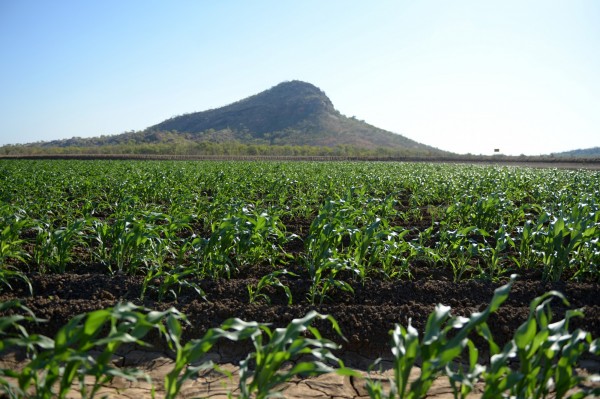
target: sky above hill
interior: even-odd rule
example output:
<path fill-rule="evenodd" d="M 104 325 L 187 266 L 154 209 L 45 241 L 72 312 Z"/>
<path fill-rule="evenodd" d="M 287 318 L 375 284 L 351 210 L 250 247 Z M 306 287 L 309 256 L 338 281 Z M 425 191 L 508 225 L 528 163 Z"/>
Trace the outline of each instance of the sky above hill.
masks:
<path fill-rule="evenodd" d="M 220 107 L 262 91 L 286 80 L 303 80 L 321 88 L 341 113 L 444 150 L 460 153 L 491 154 L 497 147 L 502 153 L 534 155 L 600 146 L 600 0 L 409 1 L 399 0 L 369 2 L 343 0 L 263 1 L 198 1 L 118 0 L 86 1 L 0 0 L 0 145 L 113 134 L 143 129 L 176 115 Z"/>

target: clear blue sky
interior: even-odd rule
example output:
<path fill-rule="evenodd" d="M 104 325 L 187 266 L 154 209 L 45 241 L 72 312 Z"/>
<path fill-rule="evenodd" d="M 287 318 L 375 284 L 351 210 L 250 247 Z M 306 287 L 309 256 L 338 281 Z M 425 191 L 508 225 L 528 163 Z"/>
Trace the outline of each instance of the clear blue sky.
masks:
<path fill-rule="evenodd" d="M 308 0 L 298 1 L 129 1 L 0 0 L 0 145 L 141 130 L 175 115 L 219 107 L 269 88 L 285 80 L 300 79 L 322 88 L 340 112 L 437 148 L 461 153 L 490 154 L 495 147 L 507 154 L 537 154 L 600 146 L 600 0 L 405 1 Z"/>

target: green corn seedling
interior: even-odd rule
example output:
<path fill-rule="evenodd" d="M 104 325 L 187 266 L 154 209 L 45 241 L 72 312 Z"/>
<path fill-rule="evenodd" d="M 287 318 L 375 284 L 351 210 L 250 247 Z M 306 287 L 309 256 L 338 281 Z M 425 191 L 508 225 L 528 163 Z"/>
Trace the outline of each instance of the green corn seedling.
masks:
<path fill-rule="evenodd" d="M 451 264 L 454 276 L 454 281 L 460 281 L 465 273 L 473 270 L 471 262 L 480 252 L 480 245 L 472 237 L 473 234 L 481 232 L 476 226 L 470 226 L 457 230 L 445 230 L 440 233 L 440 239 L 437 245 L 438 251 L 444 255 L 445 260 Z"/>
<path fill-rule="evenodd" d="M 142 288 L 140 295 L 140 299 L 144 298 L 148 290 L 156 291 L 159 301 L 166 300 L 168 296 L 176 301 L 182 289 L 191 289 L 203 300 L 208 301 L 205 293 L 200 286 L 192 280 L 197 275 L 197 269 L 193 267 L 177 266 L 173 268 L 167 266 L 155 265 L 146 269 L 146 274 L 143 279 Z"/>
<path fill-rule="evenodd" d="M 25 214 L 21 212 L 12 212 L 10 206 L 4 206 L 0 208 L 0 265 L 4 264 L 10 259 L 16 260 L 24 263 L 29 256 L 23 248 L 24 240 L 20 238 L 21 233 L 26 229 L 30 227 L 32 223 L 27 218 Z"/>
<path fill-rule="evenodd" d="M 247 399 L 254 398 L 258 399 L 279 396 L 278 387 L 295 375 L 312 376 L 331 372 L 335 370 L 327 363 L 332 363 L 340 366 L 336 371 L 341 374 L 349 373 L 342 363 L 331 351 L 339 348 L 336 344 L 322 337 L 318 330 L 310 324 L 315 320 L 324 320 L 328 321 L 333 330 L 341 336 L 341 331 L 336 321 L 330 316 L 311 311 L 301 319 L 295 319 L 285 328 L 278 328 L 272 331 L 267 325 L 259 325 L 260 332 L 249 336 L 255 348 L 240 364 L 240 399 Z M 289 368 L 284 366 L 291 361 L 305 355 L 310 355 L 315 360 L 298 360 Z M 308 338 L 300 335 L 308 330 L 315 338 Z M 263 342 L 264 335 L 268 338 L 267 342 Z"/>
<path fill-rule="evenodd" d="M 504 264 L 509 258 L 507 254 L 507 250 L 515 248 L 515 243 L 506 230 L 508 226 L 502 225 L 499 229 L 494 232 L 493 238 L 494 246 L 489 246 L 483 249 L 483 253 L 489 253 L 488 259 L 488 263 L 481 269 L 480 274 L 491 280 L 494 280 L 502 276 L 503 272 L 505 272 L 505 268 Z M 489 237 L 488 234 L 480 230 L 483 237 Z"/>
<path fill-rule="evenodd" d="M 254 322 L 247 322 L 237 319 L 230 319 L 225 321 L 220 327 L 209 329 L 202 338 L 190 340 L 183 346 L 180 340 L 182 330 L 179 320 L 172 318 L 166 321 L 172 336 L 171 340 L 176 354 L 175 362 L 173 368 L 165 377 L 165 399 L 172 399 L 176 398 L 182 387 L 184 382 L 194 377 L 200 372 L 214 368 L 218 370 L 218 367 L 212 361 L 204 359 L 207 354 L 219 340 L 242 341 L 261 333 L 261 328 L 262 324 Z"/>
<path fill-rule="evenodd" d="M 496 311 L 506 299 L 516 276 L 513 276 L 509 283 L 495 290 L 493 298 L 487 308 L 482 312 L 472 314 L 469 318 L 451 316 L 449 306 L 437 305 L 434 312 L 430 314 L 425 329 L 424 336 L 420 340 L 418 331 L 411 325 L 410 320 L 407 328 L 397 324 L 392 332 L 392 353 L 394 357 L 394 375 L 390 389 L 387 395 L 381 388 L 380 383 L 370 381 L 366 382 L 374 398 L 405 398 L 409 399 L 425 397 L 434 380 L 448 370 L 451 363 L 463 353 L 464 349 L 468 347 L 470 352 L 469 356 L 470 360 L 469 374 L 455 375 L 450 379 L 454 385 L 463 380 L 467 383 L 465 387 L 455 388 L 455 391 L 467 392 L 474 378 L 480 371 L 476 366 L 476 353 L 470 342 L 469 336 L 473 331 L 485 337 L 490 337 L 489 329 L 487 322 L 489 315 Z M 412 369 L 416 366 L 418 361 L 421 365 L 421 373 L 417 379 L 410 383 L 409 378 Z"/>
<path fill-rule="evenodd" d="M 25 263 L 30 257 L 28 253 L 23 249 L 24 240 L 20 238 L 21 233 L 32 224 L 23 212 L 13 212 L 10 206 L 2 206 L 0 209 L 0 293 L 4 286 L 12 290 L 11 281 L 20 280 L 28 286 L 30 294 L 33 292 L 30 280 L 17 266 L 11 263 L 15 261 Z"/>
<path fill-rule="evenodd" d="M 531 301 L 529 318 L 517 330 L 513 339 L 501 350 L 493 350 L 489 368 L 482 374 L 486 384 L 482 399 L 504 397 L 546 398 L 551 394 L 556 398 L 566 397 L 569 390 L 578 386 L 585 378 L 577 375 L 573 369 L 582 355 L 588 353 L 596 355 L 600 354 L 599 339 L 593 340 L 590 334 L 581 330 L 569 331 L 569 322 L 571 318 L 584 316 L 580 310 L 568 310 L 563 320 L 552 323 L 551 300 L 556 297 L 568 305 L 562 293 L 551 291 Z M 571 398 L 582 398 L 589 394 L 596 395 L 600 394 L 600 388 L 583 388 L 576 393 L 569 396 Z M 515 358 L 519 367 L 515 369 L 508 366 L 508 360 Z"/>
<path fill-rule="evenodd" d="M 88 221 L 84 219 L 78 219 L 68 224 L 67 226 L 56 229 L 51 229 L 48 223 L 37 227 L 38 231 L 34 253 L 34 257 L 42 272 L 48 270 L 60 273 L 64 273 L 68 264 L 72 259 L 72 249 L 78 245 L 85 246 L 84 236 Z"/>
<path fill-rule="evenodd" d="M 42 335 L 34 334 L 29 334 L 26 328 L 26 324 L 45 322 L 45 320 L 37 318 L 32 312 L 19 301 L 0 302 L 0 312 L 3 316 L 0 317 L 0 353 L 15 348 L 19 348 L 26 351 L 26 353 L 29 357 L 37 355 L 40 351 L 53 349 L 54 341 Z M 8 377 L 17 380 L 20 376 L 19 371 L 1 368 L 0 371 L 0 393 L 4 394 L 11 398 L 23 398 L 28 396 L 27 392 L 5 378 Z M 4 314 L 11 310 L 13 313 L 9 315 Z"/>
<path fill-rule="evenodd" d="M 286 275 L 295 277 L 299 276 L 297 274 L 283 270 L 277 270 L 262 277 L 255 286 L 250 284 L 247 287 L 250 303 L 254 303 L 261 299 L 265 300 L 267 304 L 271 303 L 269 296 L 262 291 L 268 286 L 282 288 L 288 300 L 288 305 L 291 305 L 293 301 L 292 293 L 288 286 L 282 283 L 278 276 Z"/>
<path fill-rule="evenodd" d="M 14 391 L 24 393 L 30 398 L 64 398 L 71 391 L 74 383 L 78 383 L 78 389 L 83 397 L 94 397 L 100 387 L 116 376 L 132 380 L 144 378 L 150 382 L 149 377 L 136 369 L 124 369 L 113 366 L 111 360 L 117 349 L 124 344 L 132 343 L 147 345 L 143 340 L 149 331 L 156 330 L 162 335 L 171 339 L 173 334 L 164 326 L 174 324 L 173 319 L 182 320 L 183 316 L 173 308 L 163 312 L 148 311 L 131 304 L 118 304 L 114 307 L 76 316 L 60 329 L 53 339 L 40 336 L 28 336 L 24 329 L 20 328 L 20 339 L 9 341 L 8 345 L 30 348 L 31 359 L 20 372 L 7 373 L 4 369 L 3 374 L 17 379 L 18 386 L 14 387 Z M 13 315 L 12 318 L 3 317 L 0 326 L 7 322 L 15 322 Z M 83 381 L 87 377 L 92 377 L 91 389 L 87 385 L 88 381 Z M 3 347 L 8 341 L 3 340 Z"/>
<path fill-rule="evenodd" d="M 225 275 L 230 277 L 232 271 L 241 266 L 267 260 L 269 264 L 274 264 L 279 260 L 280 248 L 279 242 L 285 242 L 285 236 L 281 223 L 277 217 L 271 216 L 265 212 L 254 212 L 250 206 L 232 206 L 228 211 L 226 216 L 217 223 L 213 223 L 211 236 L 206 240 L 197 240 L 203 252 L 203 263 L 219 270 L 223 270 Z"/>

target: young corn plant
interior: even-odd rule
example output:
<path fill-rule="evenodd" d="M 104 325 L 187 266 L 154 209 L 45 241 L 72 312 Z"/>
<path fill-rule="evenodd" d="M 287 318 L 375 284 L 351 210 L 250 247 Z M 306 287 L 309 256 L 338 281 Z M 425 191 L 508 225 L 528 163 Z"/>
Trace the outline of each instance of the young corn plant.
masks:
<path fill-rule="evenodd" d="M 155 231 L 154 245 L 151 246 L 152 251 L 151 255 L 157 263 L 164 264 L 165 262 L 176 263 L 181 260 L 180 255 L 181 250 L 188 241 L 180 237 L 181 234 L 186 235 L 190 234 L 192 230 L 189 222 L 193 217 L 179 213 L 171 215 L 155 212 L 147 212 L 143 217 L 146 225 Z"/>
<path fill-rule="evenodd" d="M 513 258 L 520 269 L 532 269 L 538 266 L 539 262 L 539 252 L 535 250 L 534 244 L 534 240 L 537 233 L 536 230 L 536 224 L 531 220 L 527 220 L 522 227 L 517 227 L 517 232 L 515 246 L 518 250 L 518 257 Z"/>
<path fill-rule="evenodd" d="M 113 231 L 113 225 L 112 225 L 105 221 L 93 218 L 90 224 L 90 235 L 92 243 L 91 245 L 92 251 L 92 258 L 96 261 L 106 266 L 111 266 L 110 257 L 110 248 L 114 238 Z"/>
<path fill-rule="evenodd" d="M 18 374 L 18 391 L 28 393 L 28 397 L 44 399 L 57 398 L 65 398 L 76 383 L 83 397 L 94 397 L 103 384 L 118 376 L 133 381 L 143 377 L 150 383 L 150 378 L 139 370 L 118 368 L 111 364 L 111 360 L 117 349 L 123 344 L 132 343 L 147 345 L 143 339 L 153 329 L 170 340 L 179 339 L 167 327 L 185 318 L 182 314 L 172 308 L 162 312 L 148 311 L 129 303 L 124 305 L 120 303 L 113 307 L 76 316 L 60 329 L 53 340 L 44 342 L 43 350 L 38 351 Z"/>
<path fill-rule="evenodd" d="M 389 392 L 385 393 L 380 382 L 371 380 L 367 380 L 367 388 L 370 393 L 371 398 L 378 399 L 404 398 L 409 399 L 416 399 L 425 397 L 435 379 L 449 370 L 453 362 L 462 355 L 466 347 L 469 351 L 469 369 L 467 374 L 461 371 L 455 372 L 451 382 L 460 386 L 455 386 L 455 392 L 463 392 L 466 396 L 472 387 L 474 381 L 481 372 L 481 368 L 477 366 L 477 353 L 469 337 L 474 332 L 484 337 L 492 337 L 487 321 L 489 317 L 507 298 L 512 285 L 516 276 L 512 276 L 509 283 L 495 290 L 492 300 L 484 311 L 472 314 L 469 318 L 452 316 L 449 307 L 442 305 L 437 305 L 434 311 L 430 314 L 426 324 L 423 338 L 419 339 L 419 332 L 409 323 L 407 328 L 397 324 L 391 333 L 392 339 L 393 369 L 394 373 Z M 418 362 L 421 367 L 421 373 L 414 381 L 409 381 L 410 372 Z"/>
<path fill-rule="evenodd" d="M 212 361 L 204 359 L 208 353 L 218 341 L 224 339 L 236 342 L 246 340 L 255 335 L 261 334 L 261 327 L 265 326 L 256 322 L 247 322 L 237 319 L 230 319 L 225 321 L 220 327 L 209 329 L 203 337 L 199 339 L 193 339 L 182 345 L 180 338 L 182 334 L 181 323 L 176 319 L 172 318 L 167 320 L 168 330 L 170 333 L 170 340 L 176 355 L 174 365 L 170 372 L 165 375 L 165 399 L 173 399 L 177 397 L 185 381 L 193 378 L 203 371 L 213 369 L 220 370 Z"/>
<path fill-rule="evenodd" d="M 336 258 L 331 258 L 324 262 L 320 262 L 318 266 L 310 270 L 311 284 L 307 296 L 308 301 L 312 305 L 317 304 L 322 304 L 324 300 L 328 298 L 331 291 L 337 289 L 345 292 L 354 293 L 354 290 L 350 284 L 343 280 L 337 278 L 338 273 L 345 271 L 354 271 L 346 262 Z"/>
<path fill-rule="evenodd" d="M 208 239 L 196 239 L 197 244 L 203 252 L 203 268 L 209 268 L 205 274 L 216 276 L 225 275 L 229 278 L 234 270 L 241 266 L 249 265 L 266 261 L 272 265 L 276 263 L 281 255 L 280 243 L 285 241 L 286 237 L 283 231 L 283 226 L 277 217 L 266 213 L 254 211 L 253 207 L 247 206 L 240 207 L 232 206 L 225 217 L 212 225 L 212 233 Z"/>
<path fill-rule="evenodd" d="M 30 294 L 33 295 L 33 289 L 31 281 L 27 275 L 14 266 L 4 264 L 0 264 L 0 292 L 2 292 L 4 287 L 8 288 L 9 290 L 13 290 L 12 283 L 15 281 L 20 281 L 26 285 Z"/>
<path fill-rule="evenodd" d="M 453 273 L 455 282 L 462 280 L 465 273 L 475 270 L 470 262 L 479 255 L 481 249 L 479 243 L 474 240 L 473 235 L 480 232 L 476 226 L 470 226 L 459 230 L 443 230 L 440 234 L 440 239 L 437 245 L 438 255 L 452 266 Z"/>
<path fill-rule="evenodd" d="M 40 267 L 42 272 L 49 271 L 60 273 L 64 273 L 68 264 L 72 261 L 72 250 L 77 246 L 85 247 L 87 244 L 83 237 L 87 236 L 85 231 L 88 225 L 88 220 L 84 219 L 78 219 L 64 226 L 53 230 L 47 222 L 41 226 L 37 226 L 38 232 L 36 240 L 36 245 L 34 249 L 34 259 Z"/>
<path fill-rule="evenodd" d="M 7 350 L 18 348 L 24 350 L 29 357 L 37 355 L 39 351 L 50 350 L 54 345 L 54 341 L 51 339 L 42 335 L 34 334 L 29 334 L 26 327 L 27 324 L 44 322 L 45 320 L 37 318 L 30 309 L 17 300 L 0 303 L 0 312 L 3 316 L 0 317 L 0 354 Z M 29 395 L 17 385 L 5 378 L 5 376 L 17 381 L 21 374 L 16 370 L 0 368 L 0 393 L 12 398 L 23 398 Z"/>
<path fill-rule="evenodd" d="M 170 298 L 176 301 L 182 289 L 191 289 L 201 298 L 205 301 L 208 301 L 205 293 L 202 289 L 199 284 L 193 281 L 197 274 L 197 269 L 194 267 L 180 265 L 172 268 L 168 266 L 156 264 L 146 268 L 146 273 L 142 283 L 142 287 L 140 295 L 140 299 L 144 298 L 149 290 L 156 292 L 159 302 Z"/>
<path fill-rule="evenodd" d="M 0 208 L 0 265 L 4 264 L 11 259 L 23 262 L 29 257 L 28 253 L 22 248 L 26 240 L 21 239 L 21 233 L 26 229 L 30 227 L 32 223 L 27 218 L 23 211 L 19 212 L 13 212 L 11 207 L 5 205 Z"/>
<path fill-rule="evenodd" d="M 254 303 L 262 299 L 269 305 L 271 302 L 270 297 L 263 291 L 267 287 L 279 287 L 284 291 L 288 301 L 288 305 L 291 305 L 293 301 L 292 293 L 288 286 L 282 283 L 278 276 L 286 275 L 296 277 L 297 277 L 297 274 L 283 270 L 277 270 L 266 275 L 261 278 L 256 285 L 248 284 L 247 288 L 249 296 L 249 302 Z"/>
<path fill-rule="evenodd" d="M 563 320 L 552 323 L 551 300 L 556 297 L 569 306 L 563 295 L 553 290 L 531 301 L 529 319 L 518 328 L 512 340 L 501 350 L 494 340 L 486 319 L 507 299 L 515 275 L 509 283 L 497 289 L 488 307 L 482 312 L 473 313 L 469 318 L 451 316 L 449 307 L 438 305 L 428 319 L 423 339 L 419 339 L 419 332 L 409 324 L 407 328 L 397 325 L 392 332 L 392 352 L 394 356 L 393 374 L 390 389 L 386 394 L 380 381 L 367 380 L 367 389 L 371 398 L 420 398 L 426 396 L 435 378 L 446 374 L 452 387 L 455 398 L 466 398 L 473 390 L 477 382 L 484 381 L 482 399 L 503 398 L 546 398 L 550 396 L 557 398 L 581 398 L 600 395 L 600 388 L 589 382 L 598 382 L 598 375 L 584 376 L 576 374 L 575 368 L 580 358 L 585 355 L 599 356 L 600 352 L 600 339 L 593 339 L 590 333 L 578 329 L 570 331 L 569 322 L 572 318 L 584 316 L 580 310 L 568 310 Z M 491 357 L 487 367 L 478 362 L 479 353 L 470 337 L 475 332 L 488 342 Z M 418 363 L 421 367 L 421 374 L 410 382 L 411 369 Z M 459 359 L 466 348 L 468 363 L 456 366 L 453 361 Z M 511 367 L 511 361 L 517 365 Z"/>
<path fill-rule="evenodd" d="M 580 280 L 586 280 L 600 282 L 600 237 L 596 237 L 584 242 L 577 254 L 579 265 L 573 276 L 573 279 Z"/>
<path fill-rule="evenodd" d="M 473 224 L 479 228 L 488 231 L 493 231 L 498 229 L 506 217 L 514 208 L 512 201 L 506 199 L 502 193 L 492 193 L 489 196 L 477 199 L 473 205 L 471 211 L 470 216 Z"/>
<path fill-rule="evenodd" d="M 430 248 L 421 246 L 415 241 L 405 241 L 403 238 L 408 231 L 407 229 L 397 235 L 397 241 L 391 243 L 389 251 L 389 261 L 381 263 L 381 271 L 382 275 L 389 279 L 400 278 L 412 278 L 411 266 L 411 262 L 416 259 L 436 259 L 437 254 Z"/>
<path fill-rule="evenodd" d="M 15 265 L 10 263 L 16 261 L 23 263 L 31 256 L 23 249 L 24 240 L 20 238 L 22 231 L 29 227 L 31 223 L 22 212 L 12 212 L 11 208 L 7 206 L 0 207 L 0 293 L 5 286 L 12 291 L 11 281 L 19 280 L 28 286 L 30 293 L 32 293 L 32 287 L 29 278 Z"/>
<path fill-rule="evenodd" d="M 249 335 L 255 349 L 240 363 L 239 398 L 244 399 L 254 398 L 259 399 L 282 396 L 278 390 L 280 385 L 288 381 L 295 375 L 314 376 L 335 371 L 341 374 L 349 374 L 342 361 L 332 354 L 332 350 L 338 349 L 338 345 L 322 337 L 319 331 L 311 325 L 314 320 L 327 320 L 333 330 L 342 336 L 340 328 L 333 317 L 312 311 L 302 318 L 293 320 L 286 328 L 279 328 L 272 330 L 266 325 L 259 325 L 260 332 Z M 310 332 L 314 338 L 309 338 L 301 336 L 306 331 Z M 300 356 L 312 356 L 311 360 L 300 360 Z M 285 367 L 290 361 L 297 360 L 291 367 Z M 329 364 L 336 364 L 339 368 L 335 369 Z M 262 341 L 264 336 L 268 338 L 267 342 Z"/>
<path fill-rule="evenodd" d="M 358 276 L 363 283 L 368 275 L 372 273 L 382 272 L 386 277 L 399 277 L 409 274 L 408 263 L 401 255 L 407 243 L 403 241 L 403 237 L 409 232 L 406 229 L 399 233 L 391 229 L 384 220 L 375 217 L 373 221 L 367 225 L 361 228 L 352 229 L 350 235 L 350 245 L 348 249 L 351 263 L 358 272 Z M 399 259 L 401 268 L 397 267 Z"/>
<path fill-rule="evenodd" d="M 515 242 L 514 241 L 507 232 L 507 225 L 502 225 L 499 229 L 494 232 L 493 241 L 495 246 L 488 246 L 482 250 L 484 254 L 489 254 L 486 258 L 487 262 L 484 268 L 481 269 L 480 274 L 490 280 L 498 279 L 505 271 L 504 263 L 508 260 L 507 250 L 515 248 Z M 483 231 L 480 231 L 484 237 L 488 237 L 489 235 Z M 510 257 L 510 259 L 514 259 L 514 257 Z"/>
<path fill-rule="evenodd" d="M 132 212 L 122 215 L 110 223 L 95 220 L 92 224 L 93 236 L 97 244 L 95 252 L 97 259 L 108 267 L 111 272 L 123 272 L 135 274 L 139 268 L 163 259 L 156 253 L 157 242 L 160 238 L 160 233 L 156 226 L 146 222 L 146 215 Z"/>
<path fill-rule="evenodd" d="M 551 301 L 556 297 L 568 306 L 568 302 L 560 292 L 551 291 L 531 301 L 529 317 L 517 330 L 512 340 L 501 350 L 492 347 L 490 363 L 482 375 L 486 385 L 481 399 L 505 397 L 546 398 L 550 396 L 557 398 L 572 398 L 597 397 L 600 393 L 600 388 L 581 385 L 587 378 L 577 374 L 574 369 L 582 355 L 600 355 L 600 339 L 593 339 L 590 333 L 577 329 L 570 332 L 569 323 L 572 318 L 584 316 L 582 310 L 567 310 L 563 320 L 552 323 Z M 511 359 L 516 359 L 517 368 L 508 366 Z M 578 390 L 574 394 L 568 392 L 577 386 Z M 590 376 L 591 380 L 597 380 L 599 376 Z"/>
<path fill-rule="evenodd" d="M 585 252 L 586 248 L 585 244 L 590 242 L 593 238 L 597 236 L 599 212 L 587 212 L 587 206 L 580 206 L 570 211 L 561 209 L 556 217 L 548 213 L 543 213 L 538 220 L 532 235 L 533 245 L 539 255 L 543 268 L 543 279 L 547 281 L 559 281 L 564 271 L 577 261 L 578 252 Z M 583 269 L 589 265 L 582 265 Z"/>
<path fill-rule="evenodd" d="M 571 210 L 569 214 L 569 229 L 571 230 L 570 239 L 572 247 L 570 266 L 575 269 L 575 277 L 580 277 L 586 275 L 593 279 L 598 277 L 598 273 L 594 273 L 598 266 L 598 250 L 600 246 L 598 245 L 600 229 L 600 205 L 593 199 L 588 203 L 577 203 Z"/>
<path fill-rule="evenodd" d="M 481 380 L 485 367 L 478 363 L 479 357 L 479 351 L 473 342 L 470 339 L 467 343 L 467 357 L 468 361 L 466 364 L 460 363 L 458 364 L 446 365 L 445 369 L 445 373 L 449 381 L 453 391 L 453 395 L 455 399 L 467 399 L 469 395 L 474 391 L 477 383 Z"/>
<path fill-rule="evenodd" d="M 35 334 L 30 334 L 27 330 L 27 325 L 43 323 L 48 320 L 37 318 L 34 313 L 19 300 L 13 300 L 0 303 L 0 342 L 0 352 L 15 347 L 25 348 L 29 356 L 37 354 L 37 349 L 44 349 L 51 348 L 54 344 L 53 340 L 41 335 Z"/>
<path fill-rule="evenodd" d="M 335 288 L 348 292 L 353 292 L 352 287 L 346 282 L 336 277 L 342 271 L 359 274 L 358 270 L 351 267 L 348 262 L 344 259 L 340 249 L 344 235 L 349 232 L 346 228 L 349 211 L 344 200 L 334 201 L 328 200 L 311 224 L 306 244 L 307 252 L 305 262 L 312 282 L 307 298 L 312 305 L 317 302 L 322 303 L 330 291 Z"/>

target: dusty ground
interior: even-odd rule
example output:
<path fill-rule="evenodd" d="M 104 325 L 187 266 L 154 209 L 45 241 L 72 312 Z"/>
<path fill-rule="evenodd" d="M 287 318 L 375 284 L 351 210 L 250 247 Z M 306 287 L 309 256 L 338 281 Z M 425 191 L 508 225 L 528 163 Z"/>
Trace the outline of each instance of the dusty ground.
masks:
<path fill-rule="evenodd" d="M 380 369 L 373 371 L 360 370 L 361 377 L 352 377 L 328 374 L 317 377 L 303 378 L 297 377 L 279 387 L 285 398 L 326 398 L 349 399 L 365 399 L 370 398 L 366 389 L 366 379 L 380 381 L 387 391 L 389 387 L 389 382 L 393 375 L 389 363 L 384 361 Z M 179 394 L 180 398 L 228 398 L 228 392 L 236 397 L 239 392 L 239 366 L 230 358 L 217 352 L 210 355 L 210 359 L 219 365 L 220 369 L 231 374 L 231 376 L 214 370 L 203 372 L 196 379 L 186 380 Z M 115 359 L 115 362 L 124 366 L 135 366 L 145 371 L 154 381 L 157 397 L 161 397 L 160 392 L 164 390 L 164 377 L 172 369 L 173 361 L 166 353 L 131 350 L 123 353 Z M 96 397 L 106 396 L 112 399 L 145 399 L 151 397 L 151 385 L 143 380 L 133 382 L 122 378 L 115 378 L 109 386 L 102 387 Z M 453 398 L 451 386 L 446 378 L 438 378 L 428 392 L 428 398 L 447 399 Z M 9 356 L 0 361 L 4 367 L 19 367 L 19 360 Z M 81 397 L 76 388 L 67 396 L 74 399 Z M 419 376 L 420 370 L 416 367 L 410 375 L 411 380 Z M 470 397 L 479 397 L 481 387 L 477 387 Z M 93 382 L 89 380 L 90 387 Z"/>

